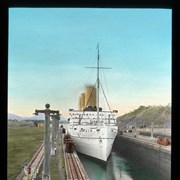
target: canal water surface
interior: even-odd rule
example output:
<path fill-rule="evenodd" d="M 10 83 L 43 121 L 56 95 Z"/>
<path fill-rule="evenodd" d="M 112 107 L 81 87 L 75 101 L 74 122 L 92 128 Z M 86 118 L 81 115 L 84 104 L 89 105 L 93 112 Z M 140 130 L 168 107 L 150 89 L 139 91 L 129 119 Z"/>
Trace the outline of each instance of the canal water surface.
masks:
<path fill-rule="evenodd" d="M 78 154 L 81 161 L 90 179 L 91 180 L 169 180 L 165 177 L 161 177 L 163 176 L 156 172 L 155 172 L 148 168 L 135 162 L 131 162 L 124 158 L 118 153 L 116 152 L 112 152 L 108 159 L 109 160 L 105 163 L 95 159 L 82 154 Z"/>

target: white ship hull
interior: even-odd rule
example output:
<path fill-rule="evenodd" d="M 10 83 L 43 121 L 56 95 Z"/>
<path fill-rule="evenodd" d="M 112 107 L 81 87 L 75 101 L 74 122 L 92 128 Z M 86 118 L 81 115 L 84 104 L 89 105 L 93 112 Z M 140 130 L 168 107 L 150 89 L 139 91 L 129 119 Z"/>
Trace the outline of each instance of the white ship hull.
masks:
<path fill-rule="evenodd" d="M 106 162 L 111 152 L 112 147 L 114 142 L 114 140 L 117 134 L 117 126 L 87 126 L 80 125 L 76 126 L 73 126 L 68 128 L 68 134 L 70 135 L 74 142 L 76 151 L 101 160 Z"/>

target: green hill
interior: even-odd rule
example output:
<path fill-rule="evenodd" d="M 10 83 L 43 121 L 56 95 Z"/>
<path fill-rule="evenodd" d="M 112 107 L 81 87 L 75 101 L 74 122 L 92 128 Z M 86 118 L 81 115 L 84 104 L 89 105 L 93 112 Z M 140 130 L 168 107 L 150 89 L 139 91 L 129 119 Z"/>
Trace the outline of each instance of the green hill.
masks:
<path fill-rule="evenodd" d="M 143 125 L 148 126 L 150 126 L 152 121 L 153 123 L 154 121 L 154 125 L 162 126 L 166 125 L 166 127 L 171 127 L 171 108 L 168 104 L 167 106 L 141 106 L 133 111 L 118 117 L 117 120 L 118 125 L 123 126 L 130 125 L 134 126 L 135 122 L 137 123 L 137 127 L 142 127 Z"/>

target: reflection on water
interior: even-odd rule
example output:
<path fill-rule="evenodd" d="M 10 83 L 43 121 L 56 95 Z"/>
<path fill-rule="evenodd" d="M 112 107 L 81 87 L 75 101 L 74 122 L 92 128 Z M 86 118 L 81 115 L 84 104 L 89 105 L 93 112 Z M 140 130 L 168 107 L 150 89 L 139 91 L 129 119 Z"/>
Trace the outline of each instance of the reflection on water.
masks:
<path fill-rule="evenodd" d="M 105 180 L 106 178 L 106 164 L 97 160 L 78 153 L 78 155 L 88 175 L 91 180 Z"/>
<path fill-rule="evenodd" d="M 128 161 L 117 153 L 116 152 L 112 152 L 106 163 L 79 153 L 78 154 L 81 161 L 90 179 L 91 180 L 168 180 L 163 177 L 149 169 L 146 168 L 141 165 L 132 163 Z"/>
<path fill-rule="evenodd" d="M 116 180 L 121 179 L 126 180 L 130 180 L 134 179 L 130 176 L 129 172 L 130 168 L 128 164 L 127 160 L 119 156 L 114 152 L 112 152 L 107 163 L 108 166 L 107 167 L 109 170 L 111 167 L 111 174 L 113 174 L 113 179 Z M 109 165 L 109 169 L 108 167 Z"/>

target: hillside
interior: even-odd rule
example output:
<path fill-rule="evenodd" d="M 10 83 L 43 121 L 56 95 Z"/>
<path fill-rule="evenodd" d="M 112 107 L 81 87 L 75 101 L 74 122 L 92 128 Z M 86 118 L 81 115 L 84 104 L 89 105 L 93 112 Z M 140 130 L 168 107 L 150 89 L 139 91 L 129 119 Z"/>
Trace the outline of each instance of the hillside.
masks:
<path fill-rule="evenodd" d="M 138 127 L 140 127 L 143 125 L 149 126 L 153 120 L 154 124 L 155 125 L 164 126 L 165 123 L 166 127 L 171 127 L 171 108 L 168 104 L 167 106 L 141 106 L 133 111 L 118 117 L 117 120 L 118 125 L 123 126 L 128 125 L 126 124 L 134 126 L 132 125 L 134 125 L 136 121 Z"/>
<path fill-rule="evenodd" d="M 8 120 L 16 120 L 20 121 L 24 119 L 20 116 L 10 113 L 8 113 L 8 118 L 7 116 Z"/>

